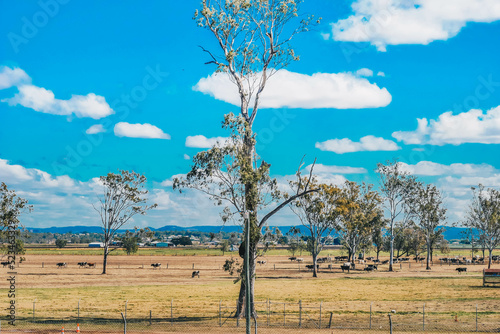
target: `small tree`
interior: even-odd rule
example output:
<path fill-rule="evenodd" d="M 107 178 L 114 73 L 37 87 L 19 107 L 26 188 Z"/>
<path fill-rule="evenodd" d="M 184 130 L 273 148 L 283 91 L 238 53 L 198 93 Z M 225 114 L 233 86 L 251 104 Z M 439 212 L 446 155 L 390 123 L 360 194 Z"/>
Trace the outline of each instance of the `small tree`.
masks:
<path fill-rule="evenodd" d="M 0 238 L 7 240 L 7 245 L 1 248 L 2 255 L 4 256 L 8 254 L 8 262 L 11 262 L 12 266 L 15 261 L 16 255 L 21 255 L 25 254 L 24 243 L 20 238 L 22 227 L 20 223 L 20 216 L 24 213 L 32 211 L 33 206 L 28 204 L 28 200 L 18 197 L 15 191 L 8 189 L 7 185 L 2 182 L 0 185 Z M 24 261 L 24 257 L 20 257 L 20 262 Z"/>
<path fill-rule="evenodd" d="M 414 189 L 410 203 L 411 206 L 410 211 L 416 224 L 424 233 L 426 241 L 427 254 L 426 261 L 426 269 L 430 271 L 431 243 L 437 228 L 441 223 L 445 224 L 446 214 L 446 208 L 442 208 L 443 202 L 441 194 L 435 185 L 425 185 L 421 183 L 417 183 L 417 185 Z"/>
<path fill-rule="evenodd" d="M 56 239 L 55 243 L 58 248 L 64 248 L 67 244 L 67 240 L 60 238 L 58 239 Z"/>
<path fill-rule="evenodd" d="M 147 211 L 156 207 L 156 204 L 148 206 L 146 203 L 148 191 L 144 189 L 146 178 L 145 176 L 134 172 L 122 171 L 119 174 L 109 173 L 105 176 L 101 176 L 100 181 L 103 186 L 103 194 L 99 199 L 100 205 L 93 208 L 99 213 L 101 221 L 104 238 L 103 270 L 102 274 L 106 274 L 107 262 L 107 258 L 110 252 L 110 242 L 118 230 L 122 227 L 133 217 L 138 214 L 145 215 Z"/>
<path fill-rule="evenodd" d="M 228 252 L 230 248 L 230 244 L 229 240 L 223 240 L 220 244 L 220 249 L 222 252 L 224 257 L 225 252 Z"/>
<path fill-rule="evenodd" d="M 319 190 L 316 192 L 310 193 L 300 197 L 291 203 L 291 209 L 297 215 L 303 226 L 305 226 L 309 232 L 307 243 L 307 249 L 313 257 L 313 277 L 317 277 L 317 258 L 323 247 L 322 238 L 331 233 L 334 228 L 340 212 L 338 208 L 340 196 L 342 192 L 340 188 L 332 185 L 318 184 L 313 180 L 311 186 Z M 300 186 L 299 182 L 291 182 L 294 187 Z M 305 184 L 305 180 L 300 184 Z"/>
<path fill-rule="evenodd" d="M 479 236 L 479 241 L 489 252 L 488 268 L 491 268 L 492 256 L 492 252 L 500 243 L 500 191 L 491 188 L 485 189 L 483 185 L 479 184 L 478 189 L 472 187 L 473 195 L 466 217 L 464 224 L 468 227 L 476 230 Z"/>
<path fill-rule="evenodd" d="M 186 236 L 180 236 L 182 237 L 174 238 L 172 239 L 172 243 L 177 246 L 179 245 L 184 246 L 188 246 L 192 245 L 192 241 L 191 241 L 190 237 Z"/>

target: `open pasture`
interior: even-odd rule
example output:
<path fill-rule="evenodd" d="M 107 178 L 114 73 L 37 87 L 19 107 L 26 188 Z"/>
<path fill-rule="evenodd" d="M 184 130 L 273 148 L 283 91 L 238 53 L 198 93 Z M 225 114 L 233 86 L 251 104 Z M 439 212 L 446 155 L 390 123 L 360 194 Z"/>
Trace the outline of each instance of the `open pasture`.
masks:
<path fill-rule="evenodd" d="M 108 258 L 108 275 L 102 275 L 102 257 L 97 255 L 41 255 L 29 254 L 17 270 L 16 291 L 19 319 L 31 319 L 33 315 L 33 304 L 35 300 L 35 318 L 40 320 L 53 319 L 76 319 L 79 305 L 80 319 L 119 320 L 127 301 L 127 313 L 129 319 L 148 319 L 151 310 L 152 319 L 182 319 L 186 321 L 216 321 L 221 306 L 230 313 L 235 304 L 240 285 L 232 283 L 234 278 L 222 270 L 223 262 L 231 256 L 193 255 L 178 256 L 150 255 L 112 256 Z M 310 307 L 308 316 L 315 319 L 319 317 L 319 306 L 321 302 L 323 321 L 327 323 L 331 311 L 334 323 L 367 323 L 371 306 L 373 313 L 373 321 L 386 322 L 389 310 L 397 310 L 395 318 L 413 323 L 421 321 L 424 302 L 428 321 L 446 321 L 453 325 L 461 321 L 473 322 L 477 305 L 481 320 L 486 323 L 498 323 L 500 312 L 500 290 L 495 288 L 483 288 L 481 276 L 484 265 L 469 265 L 466 273 L 457 273 L 455 265 L 435 263 L 431 271 L 425 271 L 425 265 L 412 261 L 395 265 L 396 272 L 387 272 L 387 265 L 380 265 L 377 271 L 369 272 L 362 270 L 365 265 L 357 265 L 357 270 L 344 273 L 340 270 L 340 263 L 332 263 L 332 269 L 327 269 L 328 263 L 320 265 L 319 278 L 314 279 L 304 265 L 311 263 L 310 257 L 303 256 L 305 261 L 301 263 L 289 260 L 287 255 L 268 255 L 263 258 L 268 263 L 257 266 L 256 295 L 257 307 L 263 318 L 269 315 L 271 324 L 283 322 L 283 307 L 287 308 L 289 322 L 297 320 L 299 300 L 304 307 Z M 77 262 L 96 262 L 97 268 L 80 268 Z M 6 283 L 2 283 L 0 293 L 7 296 Z M 191 278 L 192 270 L 200 270 L 200 277 Z M 151 263 L 161 263 L 161 268 L 153 269 Z M 55 265 L 64 261 L 68 266 L 60 268 Z"/>

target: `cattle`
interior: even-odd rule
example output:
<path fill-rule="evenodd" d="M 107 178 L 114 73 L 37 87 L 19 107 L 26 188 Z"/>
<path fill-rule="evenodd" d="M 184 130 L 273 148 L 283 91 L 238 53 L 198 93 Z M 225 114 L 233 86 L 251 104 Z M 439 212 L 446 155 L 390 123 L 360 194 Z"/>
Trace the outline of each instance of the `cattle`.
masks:
<path fill-rule="evenodd" d="M 298 262 L 302 262 L 305 260 L 302 258 L 296 258 L 296 261 Z"/>
<path fill-rule="evenodd" d="M 374 267 L 370 266 L 368 266 L 364 268 L 364 271 L 373 271 L 374 269 Z"/>
<path fill-rule="evenodd" d="M 314 269 L 314 265 L 306 265 L 306 268 L 310 269 L 308 270 L 313 270 Z M 316 265 L 316 269 L 318 270 L 319 269 L 319 265 L 317 263 Z"/>
<path fill-rule="evenodd" d="M 343 264 L 345 265 L 342 265 L 340 266 L 342 270 L 343 273 L 345 271 L 346 269 L 349 274 L 351 266 L 349 265 Z"/>
<path fill-rule="evenodd" d="M 199 276 L 200 272 L 198 271 L 193 271 L 192 273 L 192 277 L 193 279 L 196 275 L 199 279 L 200 275 Z"/>
<path fill-rule="evenodd" d="M 365 260 L 358 260 L 358 263 L 361 264 L 365 264 Z"/>
<path fill-rule="evenodd" d="M 62 263 L 58 263 L 55 265 L 59 268 L 65 267 L 68 265 L 64 262 Z"/>
<path fill-rule="evenodd" d="M 378 270 L 378 269 L 377 265 L 370 264 L 364 269 L 366 270 L 370 270 L 368 271 L 374 270 Z M 366 269 L 369 268 L 371 269 Z"/>
<path fill-rule="evenodd" d="M 322 258 L 318 258 L 317 261 L 319 263 L 331 262 L 332 261 L 331 257 L 320 257 Z"/>
<path fill-rule="evenodd" d="M 298 258 L 294 257 L 289 257 L 289 258 L 290 261 L 294 261 Z"/>
<path fill-rule="evenodd" d="M 374 257 L 367 257 L 366 260 L 369 261 L 373 261 L 374 259 Z"/>
<path fill-rule="evenodd" d="M 96 267 L 96 263 L 87 263 L 87 266 L 90 268 L 95 268 Z"/>
<path fill-rule="evenodd" d="M 379 259 L 375 259 L 374 258 L 373 263 L 380 263 L 380 260 Z"/>
<path fill-rule="evenodd" d="M 3 261 L 5 262 L 1 262 L 1 265 L 4 267 L 8 266 L 8 264 L 9 266 L 11 262 L 7 261 Z"/>
<path fill-rule="evenodd" d="M 79 267 L 79 268 L 84 267 L 88 266 L 87 265 L 87 262 L 80 262 L 78 263 Z"/>
<path fill-rule="evenodd" d="M 261 265 L 264 265 L 268 262 L 264 260 L 260 260 L 256 262 Z"/>
<path fill-rule="evenodd" d="M 344 261 L 348 260 L 348 256 L 338 256 L 334 257 L 335 261 Z"/>
<path fill-rule="evenodd" d="M 159 268 L 157 269 L 161 269 L 161 263 L 152 263 L 151 265 L 153 268 L 154 269 Z"/>
<path fill-rule="evenodd" d="M 463 272 L 467 272 L 467 268 L 465 267 L 457 267 L 456 269 L 459 274 Z"/>
<path fill-rule="evenodd" d="M 380 263 L 385 264 L 389 263 L 389 260 L 385 260 Z"/>

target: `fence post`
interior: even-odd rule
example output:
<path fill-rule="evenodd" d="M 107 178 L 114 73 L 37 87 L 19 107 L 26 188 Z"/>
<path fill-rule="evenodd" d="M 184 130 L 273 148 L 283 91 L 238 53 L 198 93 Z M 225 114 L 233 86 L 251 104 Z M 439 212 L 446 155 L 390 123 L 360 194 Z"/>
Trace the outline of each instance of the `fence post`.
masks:
<path fill-rule="evenodd" d="M 125 320 L 127 317 L 127 308 L 128 300 L 126 300 L 125 303 Z"/>
<path fill-rule="evenodd" d="M 299 328 L 301 328 L 302 320 L 302 304 L 300 299 L 299 301 Z"/>
<path fill-rule="evenodd" d="M 42 268 L 44 268 L 44 262 L 42 262 Z"/>
<path fill-rule="evenodd" d="M 149 319 L 150 327 L 152 324 L 152 312 L 150 309 Z"/>
<path fill-rule="evenodd" d="M 171 318 L 170 316 L 171 320 L 171 324 L 173 325 L 173 299 L 171 299 Z"/>
<path fill-rule="evenodd" d="M 270 300 L 268 297 L 267 302 L 267 324 L 269 328 L 270 322 Z"/>
<path fill-rule="evenodd" d="M 35 322 L 35 310 L 36 298 L 33 303 L 33 322 Z"/>
<path fill-rule="evenodd" d="M 123 331 L 124 334 L 126 334 L 126 318 L 123 313 L 121 313 L 124 324 Z"/>
<path fill-rule="evenodd" d="M 78 324 L 79 323 L 80 311 L 80 300 L 82 299 L 79 299 L 78 302 L 77 318 L 77 320 Z"/>
<path fill-rule="evenodd" d="M 373 303 L 371 303 L 370 306 L 370 319 L 369 328 L 371 331 L 372 327 L 372 307 Z"/>
<path fill-rule="evenodd" d="M 194 269 L 194 262 L 192 265 L 192 269 Z"/>
<path fill-rule="evenodd" d="M 286 302 L 282 303 L 284 304 L 284 328 L 286 325 Z"/>
<path fill-rule="evenodd" d="M 478 306 L 476 303 L 476 332 L 478 332 Z"/>
<path fill-rule="evenodd" d="M 221 318 L 222 317 L 221 312 L 221 299 L 219 302 L 219 327 L 223 326 L 222 325 Z"/>
<path fill-rule="evenodd" d="M 425 331 L 425 302 L 423 305 L 423 331 Z"/>
<path fill-rule="evenodd" d="M 329 324 L 328 328 L 331 328 L 333 313 L 332 311 L 330 314 L 330 317 Z"/>
<path fill-rule="evenodd" d="M 393 332 L 393 329 L 392 318 L 391 314 L 388 314 L 389 318 L 390 332 L 390 334 L 394 333 Z"/>
<path fill-rule="evenodd" d="M 319 322 L 319 329 L 321 329 L 322 312 L 322 301 L 320 301 L 320 307 Z"/>

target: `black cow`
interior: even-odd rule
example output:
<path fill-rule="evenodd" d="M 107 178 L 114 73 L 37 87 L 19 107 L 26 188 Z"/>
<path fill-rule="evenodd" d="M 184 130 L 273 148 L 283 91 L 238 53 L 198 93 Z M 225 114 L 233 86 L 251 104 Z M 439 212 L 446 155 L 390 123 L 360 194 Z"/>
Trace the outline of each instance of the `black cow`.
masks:
<path fill-rule="evenodd" d="M 193 279 L 196 275 L 199 279 L 200 275 L 199 277 L 200 272 L 198 271 L 193 271 L 192 273 L 192 277 Z"/>
<path fill-rule="evenodd" d="M 152 263 L 151 265 L 153 268 L 154 269 L 159 268 L 157 269 L 161 269 L 161 263 Z"/>
<path fill-rule="evenodd" d="M 296 260 L 296 257 L 289 257 L 289 260 L 294 261 Z"/>
<path fill-rule="evenodd" d="M 313 270 L 314 269 L 314 265 L 306 265 L 306 268 L 310 269 L 308 270 Z M 316 265 L 316 269 L 318 270 L 319 269 L 319 265 L 317 263 Z"/>
<path fill-rule="evenodd" d="M 459 274 L 462 272 L 467 272 L 467 268 L 465 267 L 457 267 L 456 269 Z"/>
<path fill-rule="evenodd" d="M 95 268 L 96 267 L 96 263 L 87 263 L 87 266 L 90 268 Z"/>
<path fill-rule="evenodd" d="M 66 267 L 67 265 L 65 262 L 63 263 L 58 263 L 55 265 L 59 268 Z"/>
<path fill-rule="evenodd" d="M 373 271 L 374 269 L 374 267 L 372 266 L 368 266 L 363 269 L 366 271 Z"/>
<path fill-rule="evenodd" d="M 256 262 L 259 263 L 257 264 L 263 265 L 267 263 L 268 262 L 264 260 L 260 260 Z"/>
<path fill-rule="evenodd" d="M 11 262 L 7 261 L 3 261 L 5 262 L 1 262 L 1 265 L 4 267 L 8 266 L 8 264 L 9 266 Z"/>
<path fill-rule="evenodd" d="M 87 262 L 79 262 L 78 264 L 80 268 L 82 267 L 86 267 L 87 266 Z"/>
<path fill-rule="evenodd" d="M 349 274 L 351 267 L 350 265 L 341 265 L 342 272 L 345 272 L 343 271 L 347 270 Z"/>

